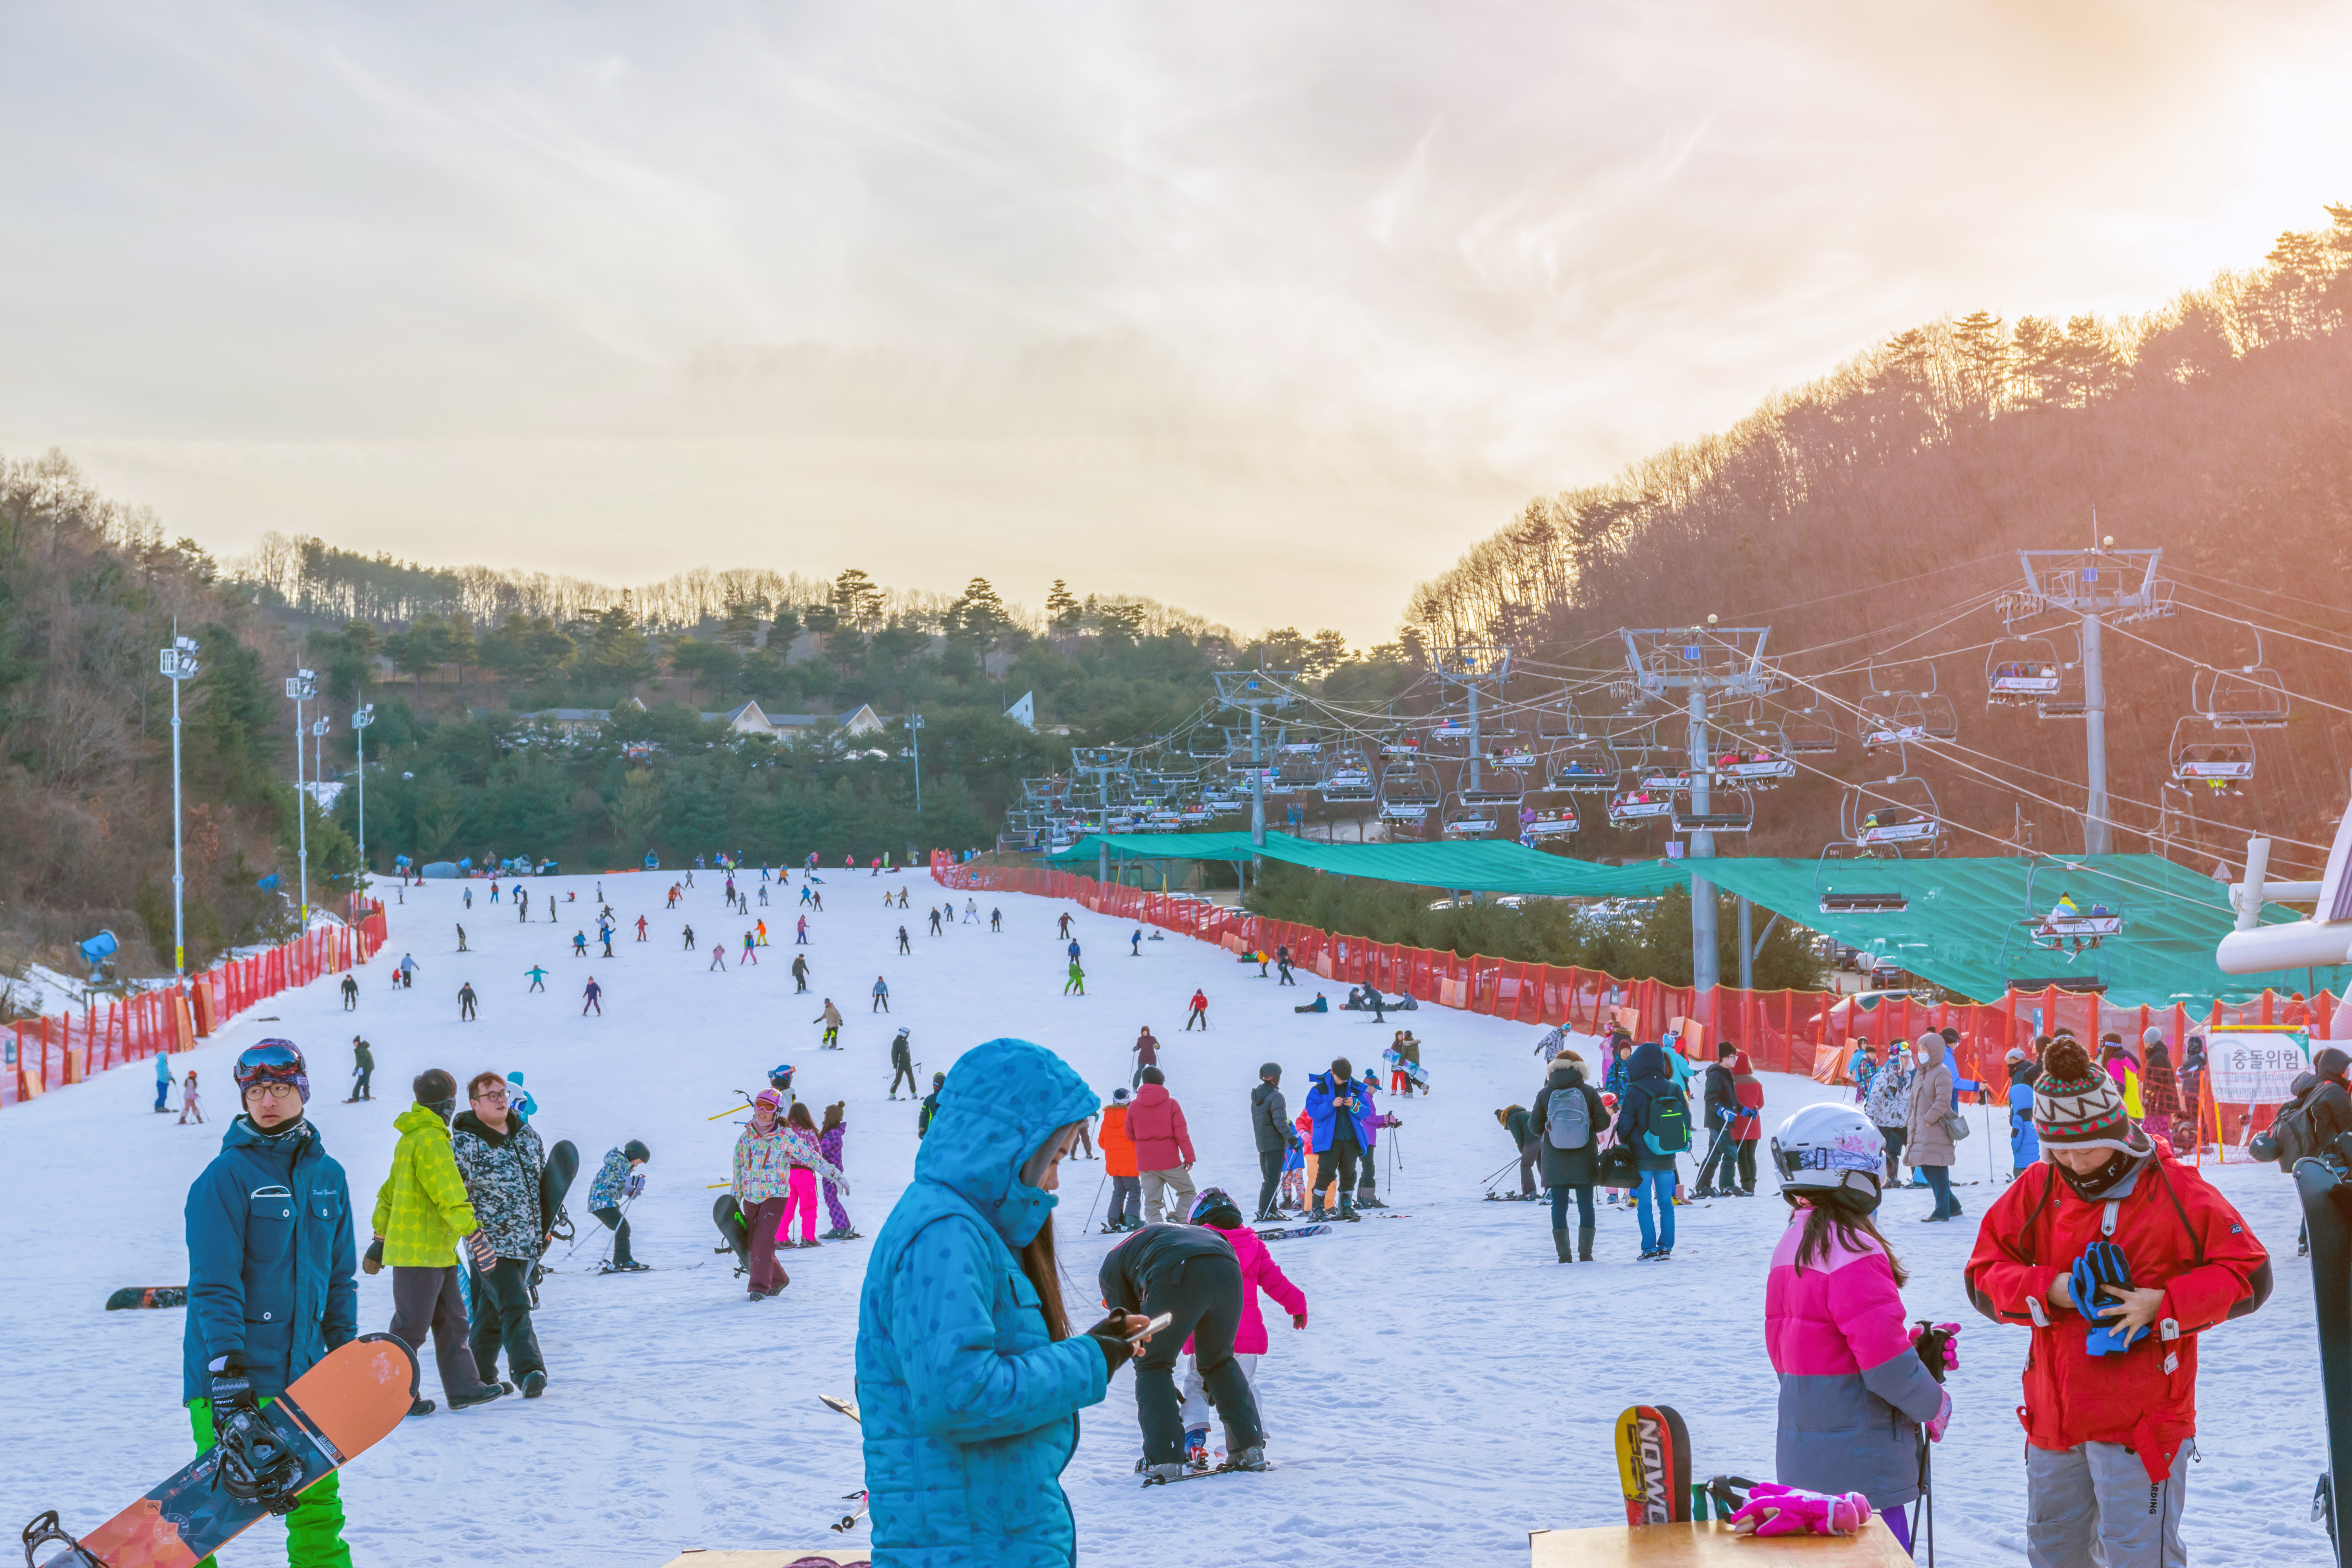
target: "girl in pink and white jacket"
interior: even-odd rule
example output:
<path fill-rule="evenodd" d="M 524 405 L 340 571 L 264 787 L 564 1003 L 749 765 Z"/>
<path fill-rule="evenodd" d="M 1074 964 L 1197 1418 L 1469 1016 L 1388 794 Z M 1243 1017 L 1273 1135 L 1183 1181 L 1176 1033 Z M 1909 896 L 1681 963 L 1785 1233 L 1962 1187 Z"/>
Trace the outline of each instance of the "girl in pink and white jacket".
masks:
<path fill-rule="evenodd" d="M 1787 1521 L 1764 1529 L 1853 1529 L 1876 1510 L 1908 1551 L 1909 1534 L 1902 1510 L 1918 1497 L 1922 1436 L 1939 1441 L 1951 1412 L 1951 1401 L 1916 1345 L 1919 1331 L 1907 1327 L 1899 1288 L 1907 1276 L 1871 1219 L 1879 1199 L 1885 1147 L 1877 1128 L 1852 1104 L 1810 1106 L 1788 1119 L 1772 1142 L 1772 1152 L 1793 1217 L 1774 1251 L 1766 1292 L 1766 1345 L 1780 1382 L 1776 1489 L 1761 1489 L 1750 1508 L 1784 1511 Z M 1938 1333 L 1933 1352 L 1950 1364 L 1947 1335 Z"/>
<path fill-rule="evenodd" d="M 1260 1357 L 1269 1350 L 1269 1337 L 1257 1299 L 1261 1289 L 1290 1315 L 1296 1331 L 1307 1328 L 1308 1304 L 1302 1291 L 1285 1276 L 1255 1230 L 1244 1223 L 1238 1205 L 1223 1189 L 1212 1187 L 1201 1194 L 1190 1216 L 1194 1223 L 1214 1229 L 1232 1246 L 1243 1275 L 1243 1308 L 1234 1338 L 1234 1359 L 1255 1394 L 1255 1372 Z M 1185 1424 L 1187 1459 L 1198 1467 L 1206 1465 L 1206 1436 L 1213 1415 L 1202 1378 L 1189 1358 L 1193 1347 L 1189 1340 L 1182 1349 L 1189 1359 L 1182 1387 L 1181 1414 Z M 1235 1450 L 1229 1436 L 1226 1452 Z"/>

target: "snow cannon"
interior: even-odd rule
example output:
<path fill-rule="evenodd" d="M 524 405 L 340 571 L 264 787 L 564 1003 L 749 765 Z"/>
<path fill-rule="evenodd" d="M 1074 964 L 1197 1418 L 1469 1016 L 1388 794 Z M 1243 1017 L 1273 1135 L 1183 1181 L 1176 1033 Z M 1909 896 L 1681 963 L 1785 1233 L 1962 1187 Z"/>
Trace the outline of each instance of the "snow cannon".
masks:
<path fill-rule="evenodd" d="M 461 873 L 470 873 L 474 868 L 474 861 L 469 858 L 460 859 L 457 863 L 457 868 Z"/>
<path fill-rule="evenodd" d="M 402 854 L 395 856 L 394 863 L 395 869 L 399 871 L 406 871 L 414 863 L 409 856 Z"/>
<path fill-rule="evenodd" d="M 265 893 L 276 891 L 280 886 L 281 879 L 278 873 L 271 872 L 256 880 L 256 888 Z"/>
<path fill-rule="evenodd" d="M 660 869 L 660 861 L 657 854 L 650 850 L 644 857 L 643 865 L 645 869 L 648 871 L 655 871 Z"/>
<path fill-rule="evenodd" d="M 96 935 L 79 943 L 78 948 L 81 957 L 89 967 L 89 983 L 95 984 L 102 982 L 104 962 L 119 951 L 119 942 L 110 930 L 102 930 Z"/>
<path fill-rule="evenodd" d="M 2347 809 L 2337 829 L 2322 879 L 2314 883 L 2265 880 L 2271 841 L 2260 837 L 2248 841 L 2244 879 L 2229 887 L 2235 911 L 2235 928 L 2220 942 L 2215 962 L 2227 973 L 2250 973 L 2308 967 L 2328 967 L 2352 961 L 2352 809 Z M 2259 923 L 2265 902 L 2310 903 L 2315 908 L 2310 919 L 2267 925 Z"/>

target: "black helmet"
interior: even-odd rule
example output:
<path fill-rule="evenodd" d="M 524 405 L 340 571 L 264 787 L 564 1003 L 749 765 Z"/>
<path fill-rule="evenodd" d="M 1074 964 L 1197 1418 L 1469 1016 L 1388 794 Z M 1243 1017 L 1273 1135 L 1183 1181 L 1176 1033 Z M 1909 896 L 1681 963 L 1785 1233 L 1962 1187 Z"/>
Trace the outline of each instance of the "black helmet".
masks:
<path fill-rule="evenodd" d="M 1261 1065 L 1259 1071 L 1260 1079 L 1272 1079 L 1279 1080 L 1282 1069 L 1278 1063 L 1268 1062 Z"/>
<path fill-rule="evenodd" d="M 625 1143 L 623 1151 L 625 1158 L 629 1161 L 649 1163 L 649 1151 L 643 1142 L 632 1139 Z"/>
<path fill-rule="evenodd" d="M 1213 1225 L 1220 1228 L 1238 1228 L 1243 1223 L 1239 1208 L 1231 1196 L 1221 1188 L 1212 1186 L 1202 1193 L 1192 1208 L 1189 1222 L 1194 1225 Z"/>

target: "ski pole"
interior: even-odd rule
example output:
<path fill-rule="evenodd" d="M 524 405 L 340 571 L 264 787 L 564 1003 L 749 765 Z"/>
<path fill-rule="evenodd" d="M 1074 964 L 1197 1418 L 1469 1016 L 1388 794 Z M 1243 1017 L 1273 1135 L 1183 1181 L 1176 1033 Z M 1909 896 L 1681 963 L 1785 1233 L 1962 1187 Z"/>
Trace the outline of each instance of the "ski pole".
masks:
<path fill-rule="evenodd" d="M 1495 1184 L 1518 1164 L 1518 1158 L 1515 1156 L 1487 1178 L 1482 1184 L 1487 1190 L 1491 1191 Z"/>
<path fill-rule="evenodd" d="M 1099 1201 L 1103 1188 L 1108 1180 L 1107 1161 L 1104 1172 L 1098 1179 L 1097 1193 L 1090 1198 L 1088 1210 L 1082 1223 L 1080 1234 L 1086 1234 L 1091 1223 L 1096 1203 Z"/>

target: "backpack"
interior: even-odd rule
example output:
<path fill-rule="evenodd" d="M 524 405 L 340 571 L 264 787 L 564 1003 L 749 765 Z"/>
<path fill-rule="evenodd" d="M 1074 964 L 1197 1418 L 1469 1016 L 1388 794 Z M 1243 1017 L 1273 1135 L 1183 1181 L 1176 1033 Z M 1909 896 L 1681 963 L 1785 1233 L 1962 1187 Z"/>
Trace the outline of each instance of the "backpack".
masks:
<path fill-rule="evenodd" d="M 1546 1142 L 1552 1147 L 1567 1150 L 1588 1147 L 1591 1142 L 1591 1127 L 1589 1103 L 1580 1087 L 1552 1089 L 1547 1110 Z"/>
<path fill-rule="evenodd" d="M 2323 1082 L 2312 1072 L 2299 1075 L 2293 1087 L 2294 1099 L 2278 1111 L 2266 1135 L 2283 1171 L 2292 1173 L 2298 1160 L 2320 1152 L 2318 1138 L 2313 1127 L 2311 1112 Z"/>
<path fill-rule="evenodd" d="M 1654 1096 L 1649 1102 L 1643 1136 L 1651 1152 L 1658 1154 L 1677 1153 L 1690 1149 L 1690 1119 L 1687 1104 L 1680 1090 L 1668 1090 Z"/>

